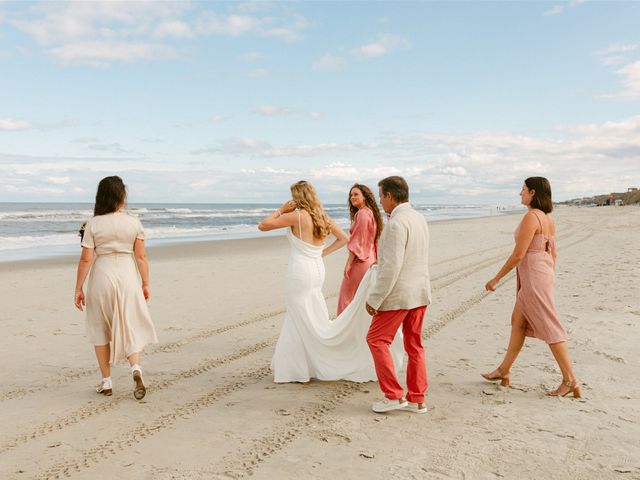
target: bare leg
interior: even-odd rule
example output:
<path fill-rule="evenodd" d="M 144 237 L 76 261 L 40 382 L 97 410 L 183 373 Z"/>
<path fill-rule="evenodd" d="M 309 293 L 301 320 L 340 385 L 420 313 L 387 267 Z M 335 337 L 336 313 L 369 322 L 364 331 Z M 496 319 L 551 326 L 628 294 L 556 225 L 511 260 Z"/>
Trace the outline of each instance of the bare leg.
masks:
<path fill-rule="evenodd" d="M 576 381 L 572 367 L 568 348 L 566 342 L 558 342 L 560 343 L 550 344 L 549 346 L 562 373 L 563 380 L 561 385 L 554 391 L 549 393 L 552 395 L 558 395 L 563 396 L 572 391 L 576 385 Z M 579 391 L 577 396 L 574 391 L 574 397 L 579 396 Z"/>
<path fill-rule="evenodd" d="M 496 370 L 481 375 L 486 379 L 491 381 L 500 380 L 502 386 L 509 386 L 509 373 L 511 368 L 523 346 L 525 338 L 526 320 L 517 302 L 516 303 L 512 312 L 511 323 L 512 325 L 510 338 L 506 354 L 501 364 Z"/>
<path fill-rule="evenodd" d="M 139 353 L 137 352 L 132 354 L 128 357 L 129 366 L 133 366 L 139 363 Z"/>
<path fill-rule="evenodd" d="M 571 382 L 575 381 L 575 378 L 571 363 L 570 357 L 568 349 L 566 342 L 558 342 L 560 343 L 550 344 L 549 346 L 560 369 L 563 377 L 563 381 L 567 381 Z"/>
<path fill-rule="evenodd" d="M 105 345 L 95 345 L 94 347 L 97 359 L 103 378 L 110 377 L 110 348 L 109 343 Z"/>
<path fill-rule="evenodd" d="M 498 369 L 503 376 L 508 376 L 511 368 L 522 348 L 525 338 L 526 320 L 517 302 L 516 301 L 512 314 L 511 323 L 512 325 L 510 338 L 507 351 L 503 360 Z"/>

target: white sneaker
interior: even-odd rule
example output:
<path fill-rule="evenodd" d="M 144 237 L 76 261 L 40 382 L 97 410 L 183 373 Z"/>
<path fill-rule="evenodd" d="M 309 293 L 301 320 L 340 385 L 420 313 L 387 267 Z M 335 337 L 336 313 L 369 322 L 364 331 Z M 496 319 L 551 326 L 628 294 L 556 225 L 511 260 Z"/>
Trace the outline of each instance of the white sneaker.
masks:
<path fill-rule="evenodd" d="M 106 377 L 101 380 L 101 381 L 96 388 L 96 392 L 102 394 L 106 396 L 111 396 L 112 394 L 112 384 L 111 377 Z"/>
<path fill-rule="evenodd" d="M 379 413 L 383 413 L 389 411 L 402 409 L 408 405 L 408 403 L 405 399 L 397 400 L 392 400 L 385 398 L 381 400 L 374 402 L 371 407 L 374 412 Z"/>
<path fill-rule="evenodd" d="M 419 408 L 419 403 L 409 402 L 408 403 L 407 405 L 403 410 L 414 413 L 421 414 L 427 413 L 428 411 L 426 404 L 421 408 Z"/>

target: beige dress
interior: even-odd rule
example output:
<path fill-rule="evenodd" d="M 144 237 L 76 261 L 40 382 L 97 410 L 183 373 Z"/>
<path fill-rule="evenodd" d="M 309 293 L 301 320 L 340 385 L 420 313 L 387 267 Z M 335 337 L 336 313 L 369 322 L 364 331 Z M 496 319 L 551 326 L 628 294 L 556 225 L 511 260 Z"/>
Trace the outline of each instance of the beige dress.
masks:
<path fill-rule="evenodd" d="M 144 229 L 138 219 L 125 213 L 117 212 L 93 217 L 86 225 L 82 246 L 88 248 L 95 248 L 96 257 L 89 276 L 86 301 L 87 320 L 86 329 L 88 340 L 94 345 L 110 344 L 110 359 L 114 364 L 125 359 L 133 353 L 141 352 L 145 345 L 158 342 L 156 334 L 142 290 L 133 253 L 135 239 L 145 240 Z"/>

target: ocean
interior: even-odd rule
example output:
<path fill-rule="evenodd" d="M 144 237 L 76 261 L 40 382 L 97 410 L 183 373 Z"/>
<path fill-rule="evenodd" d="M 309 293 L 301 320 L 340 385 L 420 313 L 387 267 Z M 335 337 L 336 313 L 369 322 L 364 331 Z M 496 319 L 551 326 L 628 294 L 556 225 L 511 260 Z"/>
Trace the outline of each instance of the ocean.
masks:
<path fill-rule="evenodd" d="M 278 204 L 191 204 L 145 203 L 127 205 L 127 211 L 141 219 L 147 234 L 147 245 L 151 246 L 163 243 L 180 243 L 206 240 L 247 238 L 268 235 L 282 235 L 282 231 L 263 233 L 257 230 L 258 222 L 280 205 Z M 92 217 L 93 203 L 0 203 L 0 261 L 22 260 L 80 253 L 78 230 L 82 223 Z M 430 222 L 449 219 L 478 217 L 500 214 L 506 210 L 487 205 L 426 205 L 414 204 L 415 208 L 422 213 Z M 324 209 L 343 228 L 350 226 L 347 205 L 326 204 Z"/>

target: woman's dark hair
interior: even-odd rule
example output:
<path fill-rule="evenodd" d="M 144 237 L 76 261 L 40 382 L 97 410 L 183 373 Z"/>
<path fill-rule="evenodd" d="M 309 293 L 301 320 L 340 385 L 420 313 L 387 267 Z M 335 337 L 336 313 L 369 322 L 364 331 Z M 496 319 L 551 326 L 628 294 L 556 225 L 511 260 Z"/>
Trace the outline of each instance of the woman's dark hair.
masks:
<path fill-rule="evenodd" d="M 96 199 L 94 209 L 94 216 L 97 216 L 112 213 L 125 204 L 127 194 L 125 185 L 119 176 L 110 176 L 102 179 L 99 184 L 96 195 Z"/>
<path fill-rule="evenodd" d="M 383 194 L 389 193 L 395 201 L 400 203 L 407 202 L 409 198 L 409 188 L 407 182 L 401 176 L 392 176 L 385 178 L 378 183 L 378 186 L 381 187 Z"/>
<path fill-rule="evenodd" d="M 544 177 L 529 177 L 524 182 L 527 188 L 534 193 L 533 197 L 530 204 L 531 208 L 539 209 L 546 214 L 551 213 L 553 210 L 552 193 L 549 181 Z"/>
<path fill-rule="evenodd" d="M 365 200 L 365 204 L 373 213 L 377 227 L 376 234 L 376 242 L 377 242 L 382 232 L 384 226 L 381 214 L 372 191 L 365 185 L 355 183 L 349 190 L 348 203 L 351 221 L 352 223 L 359 208 L 352 206 L 350 199 L 352 190 L 356 188 L 360 190 Z"/>

